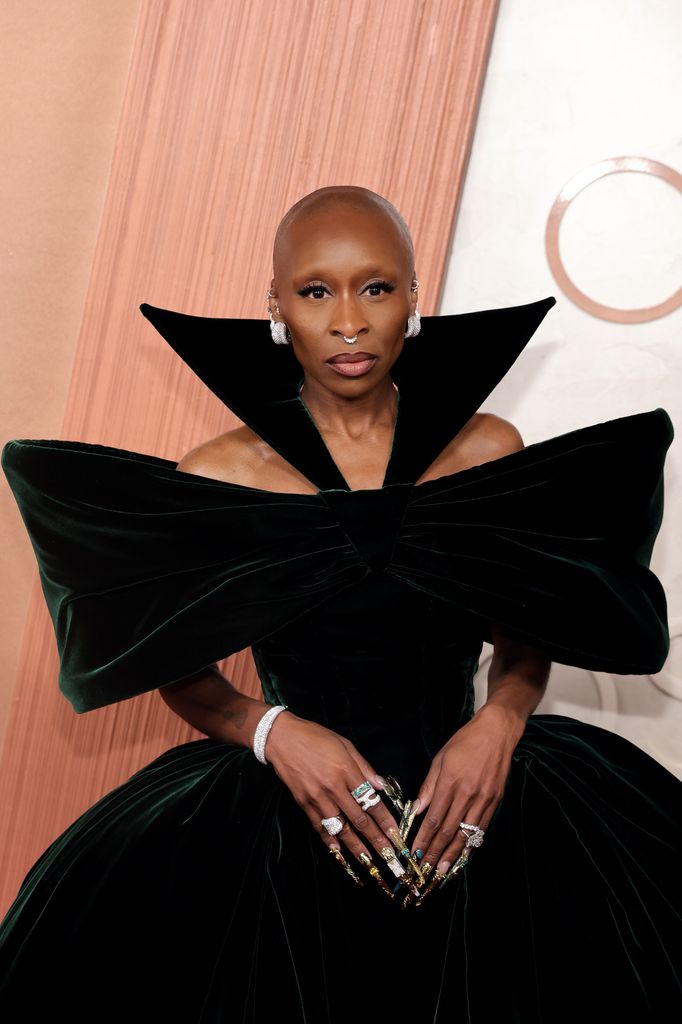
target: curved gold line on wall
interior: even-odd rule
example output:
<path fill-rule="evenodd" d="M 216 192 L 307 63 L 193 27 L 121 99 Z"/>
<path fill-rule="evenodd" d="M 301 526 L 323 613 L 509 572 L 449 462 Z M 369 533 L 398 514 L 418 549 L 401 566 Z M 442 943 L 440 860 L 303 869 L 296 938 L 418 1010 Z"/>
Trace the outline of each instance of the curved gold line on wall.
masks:
<path fill-rule="evenodd" d="M 575 285 L 565 269 L 560 253 L 559 240 L 560 226 L 570 202 L 587 186 L 607 175 L 615 173 L 634 172 L 650 174 L 665 180 L 682 194 L 682 175 L 668 165 L 652 159 L 634 156 L 624 156 L 602 160 L 585 168 L 572 177 L 563 187 L 553 204 L 548 217 L 545 236 L 545 245 L 548 262 L 558 284 L 564 292 L 576 305 L 595 316 L 618 323 L 637 323 L 649 321 L 667 315 L 682 304 L 682 286 L 664 301 L 653 306 L 633 309 L 623 309 L 602 304 L 592 299 Z"/>
<path fill-rule="evenodd" d="M 206 315 L 265 316 L 264 299 L 271 275 L 270 250 L 276 224 L 290 203 L 317 186 L 340 183 L 362 184 L 389 197 L 404 214 L 414 233 L 422 311 L 436 311 L 469 153 L 497 9 L 497 0 L 370 0 L 329 3 L 294 0 L 212 3 L 195 0 L 143 0 L 76 356 L 62 436 L 176 458 L 196 444 L 235 425 L 237 421 L 160 339 L 138 312 L 140 302 Z M 78 718 L 58 692 L 55 640 L 36 577 L 26 624 L 13 707 L 0 769 L 0 801 L 11 842 L 5 846 L 3 900 L 7 904 L 26 870 L 51 839 L 93 801 L 167 747 L 198 735 L 171 713 L 156 692 Z M 222 666 L 234 683 L 247 692 L 256 692 L 251 656 L 242 652 Z"/>

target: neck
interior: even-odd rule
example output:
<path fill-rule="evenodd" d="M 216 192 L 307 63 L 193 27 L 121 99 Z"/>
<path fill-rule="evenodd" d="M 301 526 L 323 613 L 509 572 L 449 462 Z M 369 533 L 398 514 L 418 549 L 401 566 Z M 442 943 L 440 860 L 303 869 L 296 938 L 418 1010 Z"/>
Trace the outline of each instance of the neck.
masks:
<path fill-rule="evenodd" d="M 321 432 L 351 440 L 357 440 L 380 429 L 393 430 L 397 411 L 398 389 L 389 376 L 375 386 L 375 388 L 363 395 L 355 397 L 340 396 L 321 387 L 316 382 L 305 379 L 299 391 L 299 395 Z"/>

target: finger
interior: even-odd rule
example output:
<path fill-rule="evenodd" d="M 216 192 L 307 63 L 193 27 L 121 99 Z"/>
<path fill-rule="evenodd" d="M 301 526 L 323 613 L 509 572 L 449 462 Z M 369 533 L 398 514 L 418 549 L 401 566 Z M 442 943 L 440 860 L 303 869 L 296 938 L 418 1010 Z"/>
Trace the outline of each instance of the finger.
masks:
<path fill-rule="evenodd" d="M 354 870 L 343 854 L 340 846 L 335 844 L 332 842 L 328 847 L 329 853 L 332 854 L 345 871 L 353 880 L 358 885 L 362 887 L 363 883 L 358 874 Z"/>
<path fill-rule="evenodd" d="M 448 833 L 448 829 L 452 830 L 452 825 L 445 821 L 454 804 L 459 804 L 460 810 L 464 809 L 470 801 L 464 794 L 459 792 L 455 780 L 439 777 L 438 785 L 423 815 L 417 834 L 411 845 L 412 852 L 421 851 L 422 858 L 426 861 L 426 852 L 438 842 L 437 835 L 441 829 L 441 849 L 455 838 L 455 832 Z"/>
<path fill-rule="evenodd" d="M 358 780 L 352 788 L 355 788 L 361 781 L 368 780 L 376 790 L 383 790 L 383 779 L 376 771 L 372 765 L 362 756 L 352 744 L 348 741 L 348 749 L 350 754 L 358 769 Z"/>
<path fill-rule="evenodd" d="M 418 792 L 417 796 L 413 802 L 413 808 L 420 814 L 424 812 L 430 805 L 437 785 L 440 774 L 440 763 L 438 758 L 432 762 L 432 765 Z"/>
<path fill-rule="evenodd" d="M 387 841 L 408 866 L 409 873 L 416 876 L 423 881 L 418 860 L 413 856 L 401 833 L 399 820 L 388 806 L 386 800 L 381 798 L 381 794 L 371 791 L 356 796 L 357 792 L 367 785 L 366 781 L 353 789 L 354 776 L 348 783 L 350 797 L 359 806 L 354 810 L 350 804 L 343 804 L 351 809 L 347 812 L 354 828 L 366 838 L 389 864 L 391 859 L 386 853 Z"/>
<path fill-rule="evenodd" d="M 486 808 L 492 797 L 489 793 L 482 794 L 478 787 L 474 788 L 470 783 L 456 782 L 452 779 L 445 780 L 441 778 L 432 802 L 426 814 L 417 838 L 422 844 L 419 848 L 423 850 L 422 863 L 436 867 L 443 858 L 443 851 L 450 847 L 461 850 L 467 838 L 461 838 L 460 823 L 467 820 L 465 815 L 469 809 L 478 811 L 480 805 Z"/>
<path fill-rule="evenodd" d="M 322 822 L 322 818 L 318 821 L 309 815 L 312 824 L 330 853 L 353 880 L 357 884 L 362 887 L 363 883 L 358 875 L 344 856 L 337 838 L 338 832 L 334 835 Z M 342 821 L 339 815 L 326 814 L 324 817 L 334 829 L 332 824 L 334 817 Z"/>
<path fill-rule="evenodd" d="M 327 813 L 318 819 L 319 812 L 315 809 L 313 813 L 309 815 L 311 822 L 325 845 L 333 852 L 336 851 L 336 857 L 348 873 L 353 877 L 354 873 L 344 856 L 341 847 L 341 841 L 359 862 L 368 867 L 372 861 L 371 854 L 367 847 L 353 831 L 349 826 L 345 817 L 341 811 Z M 327 821 L 334 830 L 332 834 L 322 822 Z M 342 826 L 340 830 L 334 826 L 334 819 L 341 822 Z"/>
<path fill-rule="evenodd" d="M 421 861 L 423 865 L 428 865 L 443 870 L 439 865 L 444 849 L 457 843 L 462 810 L 465 805 L 459 798 L 448 807 L 441 804 L 439 808 L 435 802 L 427 813 L 426 823 L 430 830 L 422 847 L 424 853 Z"/>
<path fill-rule="evenodd" d="M 400 835 L 397 822 L 387 809 L 379 794 L 371 788 L 356 799 L 353 795 L 353 786 L 357 789 L 357 774 L 347 777 L 344 791 L 334 795 L 344 816 L 348 822 L 350 828 L 339 833 L 339 837 L 380 883 L 374 862 L 381 858 L 398 881 L 410 889 L 414 888 L 412 876 L 424 881 L 417 860 L 412 858 Z M 404 857 L 406 868 L 399 860 L 400 853 Z"/>
<path fill-rule="evenodd" d="M 465 851 L 469 855 L 478 848 L 469 842 L 471 834 L 460 827 L 463 823 L 475 825 L 485 831 L 494 809 L 489 798 L 480 797 L 468 806 L 460 818 L 453 805 L 454 814 L 453 819 L 456 829 L 456 834 L 453 840 L 445 845 L 440 851 L 434 842 L 424 859 L 435 858 L 437 869 L 442 873 L 446 873 Z"/>
<path fill-rule="evenodd" d="M 393 861 L 396 857 L 395 842 L 389 833 L 393 832 L 399 843 L 399 835 L 396 822 L 384 807 L 379 816 L 385 824 L 386 832 L 378 823 L 374 816 L 381 804 L 365 810 L 355 800 L 348 790 L 345 794 L 336 794 L 342 813 L 350 827 L 348 834 L 342 832 L 338 837 L 348 844 L 350 849 L 359 856 L 358 850 L 377 853 L 388 863 L 389 867 L 397 876 L 402 873 L 397 871 Z"/>
<path fill-rule="evenodd" d="M 411 844 L 412 853 L 419 851 L 419 855 L 422 856 L 431 839 L 436 826 L 429 824 L 429 820 L 434 816 L 433 807 L 434 794 L 443 782 L 441 778 L 441 759 L 438 755 L 433 761 L 415 800 L 413 801 L 412 808 L 419 816 L 426 815 L 422 820 L 415 838 Z M 451 790 L 455 787 L 452 781 L 447 784 L 447 788 Z M 431 809 L 431 814 L 426 813 Z"/>
<path fill-rule="evenodd" d="M 342 828 L 336 831 L 333 837 L 337 844 L 342 843 L 356 860 L 369 869 L 375 860 L 374 851 L 385 852 L 388 844 L 386 838 L 367 813 L 363 811 L 350 797 L 348 793 L 335 798 L 338 810 L 324 814 L 316 827 L 324 842 L 329 834 L 321 821 L 329 819 L 331 825 L 335 819 L 341 822 Z M 361 822 L 367 832 L 367 823 L 372 823 L 372 835 L 366 837 L 360 834 L 355 824 L 356 820 Z M 311 814 L 311 819 L 315 825 L 315 819 Z"/>

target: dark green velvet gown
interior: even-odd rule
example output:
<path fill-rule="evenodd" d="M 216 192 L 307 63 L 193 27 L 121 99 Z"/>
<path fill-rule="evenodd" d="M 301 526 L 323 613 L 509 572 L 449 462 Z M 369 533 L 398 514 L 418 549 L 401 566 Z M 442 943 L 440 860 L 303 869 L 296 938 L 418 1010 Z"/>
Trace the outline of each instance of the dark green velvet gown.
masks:
<path fill-rule="evenodd" d="M 472 714 L 474 673 L 492 620 L 513 637 L 545 650 L 556 662 L 626 675 L 659 671 L 669 646 L 664 590 L 648 566 L 663 512 L 663 466 L 674 430 L 663 408 L 587 425 L 490 462 L 423 483 L 414 484 L 509 369 L 555 300 L 550 298 L 520 306 L 424 319 L 421 336 L 408 342 L 391 372 L 400 394 L 392 452 L 382 488 L 350 491 L 297 392 L 303 374 L 290 348 L 271 343 L 267 322 L 199 318 L 144 305 L 141 311 L 223 402 L 319 488 L 316 494 L 275 493 L 177 471 L 173 462 L 155 456 L 79 441 L 18 439 L 6 442 L 1 461 L 34 546 L 60 653 L 60 687 L 79 713 L 173 682 L 251 644 L 266 699 L 348 736 L 380 773 L 393 773 L 413 797 L 438 749 Z M 333 860 L 283 783 L 247 749 L 204 738 L 172 748 L 95 804 L 53 843 L 30 870 L 0 930 L 0 1018 L 7 1022 L 52 1020 L 256 1024 L 284 1019 L 307 1024 L 408 1020 L 421 1024 L 561 1024 L 565 1021 L 680 1019 L 679 781 L 625 738 L 563 716 L 535 715 L 518 744 L 502 802 L 466 873 L 410 911 L 390 902 L 368 876 L 360 889 Z"/>

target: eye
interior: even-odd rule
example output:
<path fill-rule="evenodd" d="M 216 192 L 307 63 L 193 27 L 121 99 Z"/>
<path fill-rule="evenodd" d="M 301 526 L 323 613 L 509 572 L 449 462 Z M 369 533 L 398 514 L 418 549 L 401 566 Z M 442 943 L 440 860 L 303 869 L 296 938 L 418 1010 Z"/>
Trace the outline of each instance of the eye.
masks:
<path fill-rule="evenodd" d="M 383 293 L 389 293 L 395 291 L 395 285 L 385 280 L 381 280 L 371 282 L 363 289 L 373 297 L 377 297 Z M 323 284 L 317 283 L 311 283 L 298 290 L 297 294 L 303 297 L 311 295 L 316 300 L 320 300 L 328 293 L 328 289 Z"/>
<path fill-rule="evenodd" d="M 317 284 L 311 284 L 304 287 L 297 292 L 300 296 L 305 297 L 312 294 L 315 299 L 321 299 L 326 291 L 325 285 Z"/>
<path fill-rule="evenodd" d="M 389 293 L 395 291 L 395 286 L 387 281 L 382 280 L 380 281 L 374 281 L 367 285 L 367 289 L 371 295 L 376 296 L 380 295 L 383 292 Z"/>

